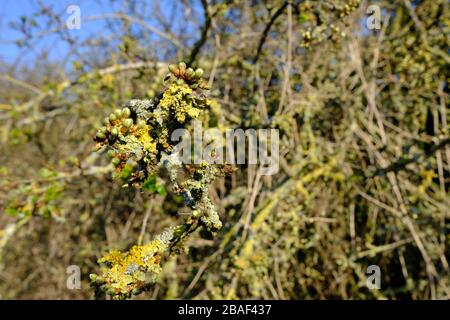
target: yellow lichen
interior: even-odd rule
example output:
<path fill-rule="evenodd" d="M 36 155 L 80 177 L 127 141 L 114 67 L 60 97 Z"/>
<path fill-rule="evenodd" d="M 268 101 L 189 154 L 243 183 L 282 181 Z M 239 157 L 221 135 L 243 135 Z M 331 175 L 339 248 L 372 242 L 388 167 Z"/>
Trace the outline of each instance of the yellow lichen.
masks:
<path fill-rule="evenodd" d="M 127 252 L 122 252 L 114 250 L 97 261 L 101 264 L 105 266 L 101 268 L 101 274 L 98 278 L 107 286 L 109 294 L 115 297 L 126 296 L 130 295 L 133 291 L 142 289 L 146 284 L 155 280 L 157 275 L 161 272 L 160 261 L 161 256 L 167 249 L 167 245 L 159 240 L 154 240 L 149 243 L 141 246 L 134 246 Z"/>
<path fill-rule="evenodd" d="M 191 119 L 196 118 L 200 115 L 201 109 L 197 108 L 198 104 L 196 98 L 192 97 L 193 91 L 187 84 L 179 84 L 174 81 L 164 93 L 163 97 L 160 102 L 161 108 L 165 110 L 169 111 L 169 114 L 174 114 L 176 118 L 179 123 L 184 123 L 187 116 Z"/>
<path fill-rule="evenodd" d="M 137 130 L 136 135 L 138 139 L 138 140 L 143 146 L 144 150 L 153 154 L 157 153 L 156 144 L 152 138 L 149 134 L 149 127 L 147 126 L 145 127 Z"/>

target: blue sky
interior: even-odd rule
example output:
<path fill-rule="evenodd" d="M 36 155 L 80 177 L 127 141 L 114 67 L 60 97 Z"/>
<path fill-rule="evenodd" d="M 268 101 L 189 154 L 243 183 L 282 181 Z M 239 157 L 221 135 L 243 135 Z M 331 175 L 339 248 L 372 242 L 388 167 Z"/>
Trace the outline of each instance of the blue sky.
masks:
<path fill-rule="evenodd" d="M 32 47 L 26 48 L 19 48 L 15 42 L 22 37 L 21 33 L 14 30 L 10 25 L 11 22 L 20 22 L 22 16 L 31 17 L 39 8 L 37 0 L 0 0 L 0 27 L 2 31 L 0 34 L 0 59 L 10 64 L 32 64 L 40 52 L 47 51 L 51 60 L 56 61 L 63 61 L 69 49 L 66 43 L 57 36 L 53 35 L 47 35 L 34 42 Z M 69 16 L 66 10 L 69 5 L 78 5 L 81 10 L 81 18 L 107 13 L 112 13 L 123 7 L 123 1 L 117 0 L 113 1 L 107 0 L 41 0 L 45 5 L 51 7 L 54 12 L 57 12 L 62 21 L 66 21 Z M 81 30 L 74 29 L 68 31 L 71 35 L 82 41 L 88 39 L 92 35 L 98 35 L 107 36 L 106 20 L 96 20 L 94 21 L 82 22 L 82 26 Z M 161 3 L 161 7 L 164 12 L 168 12 L 172 5 L 176 4 L 176 0 L 166 0 L 162 1 L 154 0 Z M 199 31 L 187 26 L 186 32 L 190 32 L 194 31 L 193 40 L 195 40 Z M 45 21 L 39 17 L 37 21 L 40 25 Z M 197 7 L 195 9 L 197 13 L 201 13 L 201 8 Z M 152 21 L 145 21 L 152 26 Z M 197 15 L 200 19 L 202 15 Z"/>
<path fill-rule="evenodd" d="M 48 50 L 52 59 L 57 59 L 63 56 L 67 53 L 68 47 L 56 37 L 51 35 L 44 37 L 38 42 L 36 47 L 24 50 L 16 45 L 15 41 L 21 38 L 21 33 L 16 31 L 10 25 L 11 22 L 19 22 L 22 16 L 29 17 L 38 10 L 37 0 L 2 0 L 0 7 L 0 27 L 2 31 L 0 35 L 0 57 L 7 62 L 12 63 L 22 51 L 26 52 L 22 59 L 28 61 L 32 61 L 37 53 L 44 49 Z M 62 17 L 69 16 L 64 9 L 71 4 L 75 4 L 80 6 L 82 16 L 101 13 L 104 9 L 101 7 L 108 1 L 85 1 L 81 0 L 57 1 L 48 1 L 42 1 L 47 5 L 52 6 L 55 10 L 60 12 Z M 80 32 L 80 30 L 72 30 L 69 32 L 78 34 L 82 39 L 84 34 L 88 34 L 92 31 L 99 30 L 103 25 L 99 22 L 92 22 L 82 26 L 84 30 L 89 32 Z"/>

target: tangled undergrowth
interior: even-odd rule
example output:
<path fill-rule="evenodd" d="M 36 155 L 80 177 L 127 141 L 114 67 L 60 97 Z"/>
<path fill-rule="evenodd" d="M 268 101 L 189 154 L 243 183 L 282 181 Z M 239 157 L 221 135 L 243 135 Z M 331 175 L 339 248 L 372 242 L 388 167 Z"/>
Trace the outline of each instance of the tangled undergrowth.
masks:
<path fill-rule="evenodd" d="M 450 298 L 450 196 L 450 142 L 448 90 L 450 16 L 447 0 L 357 1 L 202 1 L 204 19 L 189 21 L 196 8 L 183 1 L 175 14 L 183 16 L 161 24 L 161 29 L 178 22 L 182 31 L 148 37 L 130 31 L 128 24 L 116 20 L 118 46 L 104 48 L 111 54 L 101 62 L 87 59 L 74 64 L 70 77 L 63 73 L 28 79 L 32 86 L 3 78 L 0 111 L 2 150 L 0 154 L 0 294 L 2 298 L 81 298 L 104 297 L 144 299 L 446 299 Z M 176 129 L 193 130 L 194 121 L 200 121 L 205 128 L 279 129 L 280 142 L 280 172 L 271 176 L 262 176 L 259 164 L 244 164 L 235 169 L 206 162 L 187 166 L 177 161 L 174 142 L 169 138 Z M 77 264 L 81 270 L 81 290 L 69 290 L 66 286 L 66 267 Z M 368 5 L 379 5 L 382 20 L 378 31 L 365 28 Z M 375 291 L 367 287 L 367 267 L 375 265 L 381 269 L 381 288 Z M 198 37 L 186 40 L 186 30 L 198 29 L 198 21 L 203 21 Z M 130 7 L 122 10 L 133 17 L 147 11 Z M 169 65 L 170 76 L 165 78 L 168 62 L 183 59 L 189 64 Z M 25 25 L 27 39 L 34 37 L 32 25 Z M 98 147 L 91 151 L 93 135 Z M 54 71 L 53 64 L 41 68 Z M 111 114 L 102 122 L 102 115 Z"/>

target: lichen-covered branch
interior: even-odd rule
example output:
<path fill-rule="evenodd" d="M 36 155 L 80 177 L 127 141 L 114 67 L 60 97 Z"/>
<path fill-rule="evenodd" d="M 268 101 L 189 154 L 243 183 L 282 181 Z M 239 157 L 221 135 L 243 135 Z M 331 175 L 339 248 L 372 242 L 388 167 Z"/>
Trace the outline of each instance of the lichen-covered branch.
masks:
<path fill-rule="evenodd" d="M 175 150 L 176 142 L 171 140 L 172 133 L 179 128 L 190 128 L 190 120 L 197 119 L 207 123 L 209 109 L 214 102 L 206 97 L 207 85 L 202 78 L 203 70 L 189 68 L 181 61 L 178 65 L 169 65 L 170 74 L 165 78 L 166 86 L 163 92 L 150 100 L 131 100 L 121 109 L 116 110 L 104 119 L 104 126 L 97 131 L 95 138 L 98 150 L 108 149 L 107 153 L 117 175 L 121 175 L 125 170 L 132 173 L 127 175 L 129 185 L 140 187 L 151 176 L 165 170 L 168 174 L 168 180 L 174 192 L 182 196 L 186 205 L 193 210 L 183 225 L 166 229 L 150 242 L 141 246 L 133 246 L 129 251 L 123 252 L 114 250 L 97 261 L 102 265 L 99 275 L 91 274 L 91 280 L 98 293 L 107 293 L 114 298 L 123 299 L 139 293 L 154 282 L 161 270 L 160 264 L 165 254 L 179 253 L 183 251 L 185 238 L 199 227 L 203 227 L 212 232 L 217 231 L 222 225 L 216 209 L 208 195 L 208 187 L 217 175 L 221 175 L 223 171 L 219 166 L 203 161 L 196 165 L 185 165 Z"/>

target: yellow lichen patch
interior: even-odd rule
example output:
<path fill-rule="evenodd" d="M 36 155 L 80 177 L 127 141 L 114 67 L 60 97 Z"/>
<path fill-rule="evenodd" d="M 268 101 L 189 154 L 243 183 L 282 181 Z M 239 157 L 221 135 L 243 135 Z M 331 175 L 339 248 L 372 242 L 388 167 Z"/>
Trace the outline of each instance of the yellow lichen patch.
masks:
<path fill-rule="evenodd" d="M 248 240 L 244 245 L 239 256 L 235 257 L 235 264 L 238 268 L 245 269 L 249 267 L 250 267 L 250 260 L 254 252 L 253 250 L 254 248 L 254 241 L 252 240 Z"/>
<path fill-rule="evenodd" d="M 97 261 L 105 266 L 101 268 L 101 274 L 98 278 L 104 282 L 109 294 L 115 296 L 126 296 L 131 294 L 134 290 L 138 290 L 144 287 L 148 282 L 152 282 L 161 271 L 160 262 L 160 257 L 166 251 L 167 246 L 159 240 L 155 240 L 145 245 L 139 246 L 134 246 L 127 252 L 122 252 L 114 250 Z"/>
<path fill-rule="evenodd" d="M 100 263 L 103 263 L 108 262 L 113 264 L 118 263 L 120 262 L 122 258 L 122 254 L 120 251 L 116 250 L 112 250 L 112 251 L 97 261 Z"/>
<path fill-rule="evenodd" d="M 188 85 L 184 84 L 179 84 L 174 81 L 164 93 L 163 97 L 160 102 L 160 105 L 162 109 L 174 114 L 176 118 L 179 123 L 185 123 L 187 116 L 191 119 L 196 118 L 200 115 L 201 109 L 197 108 L 196 98 L 192 97 L 193 91 Z"/>
<path fill-rule="evenodd" d="M 155 154 L 157 151 L 155 142 L 149 134 L 149 128 L 148 126 L 141 129 L 138 129 L 136 133 L 137 138 L 139 142 L 143 145 L 143 149 L 148 152 Z"/>

